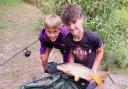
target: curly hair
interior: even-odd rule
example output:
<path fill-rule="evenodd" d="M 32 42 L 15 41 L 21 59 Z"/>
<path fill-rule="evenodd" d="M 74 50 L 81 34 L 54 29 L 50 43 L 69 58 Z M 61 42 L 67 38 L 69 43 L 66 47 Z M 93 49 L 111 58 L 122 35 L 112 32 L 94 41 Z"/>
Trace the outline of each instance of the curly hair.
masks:
<path fill-rule="evenodd" d="M 70 4 L 66 6 L 65 7 L 62 12 L 61 15 L 62 20 L 64 24 L 69 24 L 70 21 L 71 23 L 71 21 L 76 19 L 82 16 L 83 14 L 81 6 L 76 4 Z"/>

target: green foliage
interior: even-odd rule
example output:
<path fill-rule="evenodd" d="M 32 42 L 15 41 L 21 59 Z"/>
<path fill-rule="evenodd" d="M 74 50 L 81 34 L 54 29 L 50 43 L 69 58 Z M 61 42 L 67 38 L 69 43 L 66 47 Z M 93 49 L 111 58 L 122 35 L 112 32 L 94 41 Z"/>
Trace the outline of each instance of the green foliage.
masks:
<path fill-rule="evenodd" d="M 109 51 L 105 53 L 107 54 L 111 54 L 109 53 L 113 52 L 113 58 L 110 60 L 113 60 L 113 62 L 109 61 L 111 62 L 107 61 L 109 60 L 107 56 L 105 59 L 107 60 L 104 60 L 109 62 L 106 62 L 106 67 L 113 68 L 127 69 L 128 67 L 128 51 L 127 47 L 128 49 L 127 43 L 128 45 L 128 23 L 127 16 L 128 18 L 128 13 L 126 9 L 124 11 L 124 8 L 120 9 L 119 11 L 119 9 L 115 10 L 110 16 L 110 17 L 106 23 L 105 23 L 103 27 L 104 27 L 104 31 L 106 31 L 106 37 L 105 35 L 103 36 L 105 44 L 106 50 Z"/>
<path fill-rule="evenodd" d="M 6 5 L 6 6 L 19 4 L 20 2 L 21 4 L 22 0 L 0 0 L 0 5 L 4 5 L 2 6 Z"/>
<path fill-rule="evenodd" d="M 54 13 L 54 2 L 50 0 L 43 0 L 42 3 L 42 8 L 44 13 L 47 14 Z"/>
<path fill-rule="evenodd" d="M 35 19 L 33 22 L 32 20 L 32 25 L 35 30 L 39 30 L 42 26 L 42 19 L 40 18 Z"/>
<path fill-rule="evenodd" d="M 45 14 L 55 13 L 59 15 L 60 15 L 62 10 L 65 5 L 72 3 L 77 3 L 73 0 L 42 0 L 42 8 L 44 13 L 45 11 Z M 80 0 L 78 0 L 78 1 L 79 1 Z"/>
<path fill-rule="evenodd" d="M 93 29 L 93 30 L 98 32 L 102 37 L 103 39 L 106 52 L 104 53 L 108 56 L 105 56 L 105 60 L 104 64 L 106 69 L 118 68 L 121 69 L 127 69 L 128 67 L 128 54 L 127 56 L 128 50 L 128 45 L 127 47 L 128 41 L 128 18 L 128 10 L 126 6 L 123 6 L 116 2 L 111 2 L 111 4 L 107 4 L 111 7 L 107 8 L 103 8 L 108 12 L 102 12 L 102 14 L 98 14 L 92 18 L 92 16 L 91 16 L 88 21 L 88 17 L 86 21 L 85 22 L 85 27 L 87 27 Z M 116 6 L 119 5 L 121 6 Z M 108 15 L 105 15 L 106 14 Z"/>
<path fill-rule="evenodd" d="M 127 61 L 128 57 L 127 55 L 128 51 L 128 50 L 124 49 L 126 48 L 121 48 L 119 51 L 119 49 L 115 51 L 111 51 L 110 53 L 110 51 L 106 52 L 105 59 L 103 65 L 104 68 L 108 70 L 115 69 L 127 69 L 128 65 L 128 59 Z"/>

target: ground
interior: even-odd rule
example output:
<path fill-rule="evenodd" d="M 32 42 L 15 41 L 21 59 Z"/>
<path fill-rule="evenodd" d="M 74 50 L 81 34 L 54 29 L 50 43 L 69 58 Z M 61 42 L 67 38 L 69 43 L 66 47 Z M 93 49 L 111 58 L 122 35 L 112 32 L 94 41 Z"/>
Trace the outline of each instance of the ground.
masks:
<path fill-rule="evenodd" d="M 35 25 L 38 21 L 39 18 L 41 18 L 43 13 L 38 9 L 35 7 L 28 5 L 19 5 L 21 6 L 16 6 L 10 7 L 12 6 L 6 7 L 0 7 L 0 63 L 2 63 L 6 60 L 7 60 L 16 53 L 20 50 L 21 50 L 27 46 L 31 43 L 38 39 L 39 31 L 40 30 L 35 30 Z M 32 78 L 40 78 L 44 76 L 44 72 L 42 67 L 41 64 L 39 56 L 39 42 L 37 42 L 29 48 L 28 49 L 32 51 L 32 53 L 30 57 L 25 57 L 24 54 L 25 51 L 24 51 L 7 63 L 5 65 L 1 66 L 0 67 L 0 80 L 1 78 L 0 85 L 1 83 L 0 89 L 19 89 L 19 86 L 24 83 L 28 82 L 32 80 Z M 126 89 L 128 85 L 128 76 L 125 72 L 124 74 L 120 73 L 118 74 L 110 74 L 110 75 L 115 82 L 116 84 L 114 85 L 110 79 L 111 78 L 107 78 L 107 79 L 104 85 L 105 85 L 104 89 Z M 60 62 L 62 62 L 62 57 L 60 53 L 57 49 L 53 49 L 51 55 L 50 53 L 49 61 Z"/>

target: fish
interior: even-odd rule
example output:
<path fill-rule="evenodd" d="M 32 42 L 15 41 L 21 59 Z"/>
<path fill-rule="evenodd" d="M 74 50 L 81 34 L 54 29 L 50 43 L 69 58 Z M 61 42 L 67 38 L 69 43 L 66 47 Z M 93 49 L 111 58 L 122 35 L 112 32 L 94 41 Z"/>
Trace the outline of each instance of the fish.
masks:
<path fill-rule="evenodd" d="M 95 73 L 93 70 L 79 63 L 65 63 L 61 64 L 57 66 L 57 70 L 58 70 L 67 74 L 71 76 L 74 76 L 74 80 L 77 81 L 81 78 L 86 80 L 88 78 L 96 82 L 99 88 L 99 89 L 103 89 L 103 79 L 104 81 L 107 77 L 106 74 Z"/>

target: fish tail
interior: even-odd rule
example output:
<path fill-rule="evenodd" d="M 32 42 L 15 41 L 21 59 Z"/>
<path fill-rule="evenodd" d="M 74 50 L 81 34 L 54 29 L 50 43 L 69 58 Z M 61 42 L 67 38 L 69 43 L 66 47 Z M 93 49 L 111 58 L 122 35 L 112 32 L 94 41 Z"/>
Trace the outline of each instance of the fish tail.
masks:
<path fill-rule="evenodd" d="M 103 89 L 103 80 L 107 79 L 106 78 L 106 76 L 104 75 L 94 75 L 96 76 L 91 76 L 91 80 L 92 78 L 97 84 L 99 88 L 99 89 Z"/>

